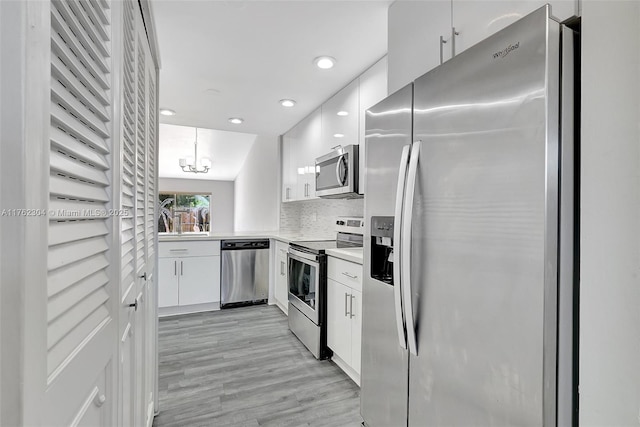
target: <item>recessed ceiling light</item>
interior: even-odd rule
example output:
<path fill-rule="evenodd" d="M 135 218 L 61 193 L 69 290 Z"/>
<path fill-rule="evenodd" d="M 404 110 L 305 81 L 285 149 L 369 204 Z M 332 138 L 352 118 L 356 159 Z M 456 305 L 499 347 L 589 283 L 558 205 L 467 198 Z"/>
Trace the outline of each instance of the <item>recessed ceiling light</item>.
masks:
<path fill-rule="evenodd" d="M 349 113 L 346 111 L 340 111 L 336 113 L 338 114 L 336 115 L 341 116 L 347 116 Z"/>
<path fill-rule="evenodd" d="M 239 124 L 243 123 L 244 119 L 240 118 L 229 118 L 228 121 L 234 124 Z"/>
<path fill-rule="evenodd" d="M 159 112 L 161 115 L 168 116 L 172 116 L 176 115 L 176 112 L 173 110 L 164 108 L 160 108 Z"/>
<path fill-rule="evenodd" d="M 296 103 L 296 101 L 291 99 L 283 99 L 278 102 L 284 107 L 293 107 Z"/>
<path fill-rule="evenodd" d="M 344 134 L 338 133 L 337 133 L 333 135 L 336 138 L 340 138 L 344 137 Z"/>
<path fill-rule="evenodd" d="M 315 62 L 316 66 L 322 69 L 328 69 L 332 68 L 335 65 L 336 59 L 328 56 L 322 56 L 314 59 L 314 64 Z"/>

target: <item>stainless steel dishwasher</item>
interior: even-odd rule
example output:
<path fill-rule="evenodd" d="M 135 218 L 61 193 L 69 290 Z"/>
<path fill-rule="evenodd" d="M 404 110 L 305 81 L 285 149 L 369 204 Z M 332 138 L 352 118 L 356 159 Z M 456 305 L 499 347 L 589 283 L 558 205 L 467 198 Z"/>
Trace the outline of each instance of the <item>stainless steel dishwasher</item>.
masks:
<path fill-rule="evenodd" d="M 221 308 L 229 308 L 237 306 L 266 303 L 268 298 L 269 286 L 269 239 L 253 240 L 221 240 Z"/>

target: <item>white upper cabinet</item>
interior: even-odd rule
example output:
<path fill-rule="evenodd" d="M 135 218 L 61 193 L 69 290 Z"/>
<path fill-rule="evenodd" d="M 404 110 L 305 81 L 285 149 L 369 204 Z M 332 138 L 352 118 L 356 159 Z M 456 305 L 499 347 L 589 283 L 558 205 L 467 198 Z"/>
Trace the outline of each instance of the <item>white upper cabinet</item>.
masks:
<path fill-rule="evenodd" d="M 282 201 L 286 202 L 316 198 L 315 191 L 315 162 L 317 158 L 331 152 L 334 147 L 364 143 L 364 111 L 387 96 L 387 64 L 386 56 L 328 100 L 320 107 L 282 136 Z M 364 165 L 364 152 L 360 156 L 361 182 L 363 181 Z"/>
<path fill-rule="evenodd" d="M 440 64 L 441 48 L 440 38 L 446 41 L 451 38 L 451 0 L 435 0 L 431 1 L 396 1 L 389 7 L 388 16 L 388 92 L 391 94 Z M 450 59 L 450 45 L 445 43 L 442 47 L 443 60 Z"/>
<path fill-rule="evenodd" d="M 282 201 L 285 202 L 315 198 L 315 159 L 322 153 L 321 140 L 321 112 L 318 108 L 283 136 L 282 145 L 282 180 L 283 184 L 282 193 Z"/>
<path fill-rule="evenodd" d="M 453 0 L 453 26 L 456 30 L 455 43 L 455 54 L 458 54 L 548 3 L 551 5 L 551 12 L 554 17 L 562 21 L 577 14 L 577 0 L 552 0 L 489 1 Z"/>
<path fill-rule="evenodd" d="M 365 125 L 366 110 L 387 97 L 387 57 L 385 56 L 365 72 L 359 78 L 359 193 L 366 194 L 364 174 L 365 170 L 365 159 L 366 155 L 365 136 Z"/>
<path fill-rule="evenodd" d="M 322 143 L 323 149 L 319 156 L 330 152 L 332 148 L 339 145 L 344 146 L 359 143 L 359 80 L 356 79 L 337 93 L 322 105 Z"/>
<path fill-rule="evenodd" d="M 387 60 L 385 56 L 361 75 L 342 89 L 316 110 L 282 136 L 282 202 L 289 202 L 316 198 L 315 189 L 315 163 L 317 158 L 328 153 L 337 146 L 356 145 L 360 144 L 360 182 L 364 182 L 364 111 L 387 96 Z"/>
<path fill-rule="evenodd" d="M 553 17 L 562 21 L 578 14 L 578 0 L 516 0 L 512 1 L 496 0 L 491 1 L 465 0 L 432 0 L 430 1 L 396 1 L 390 6 L 388 14 L 388 92 L 393 93 L 440 64 L 546 4 L 551 4 Z"/>
<path fill-rule="evenodd" d="M 321 137 L 322 121 L 321 110 L 319 107 L 296 126 L 299 130 L 298 155 L 298 164 L 297 166 L 299 197 L 305 199 L 316 198 L 315 193 L 315 159 L 324 153 L 323 152 Z"/>
<path fill-rule="evenodd" d="M 296 163 L 294 150 L 295 146 L 295 139 L 293 135 L 293 130 L 282 136 L 282 201 L 286 202 L 298 199 L 296 198 L 297 193 L 296 173 L 295 163 Z"/>

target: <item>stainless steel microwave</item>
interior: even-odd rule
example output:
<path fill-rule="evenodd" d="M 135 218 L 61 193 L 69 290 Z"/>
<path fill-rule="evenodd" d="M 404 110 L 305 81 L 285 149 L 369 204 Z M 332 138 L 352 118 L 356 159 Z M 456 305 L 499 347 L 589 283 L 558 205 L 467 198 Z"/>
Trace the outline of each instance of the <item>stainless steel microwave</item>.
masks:
<path fill-rule="evenodd" d="M 325 198 L 355 198 L 364 197 L 359 192 L 359 173 L 358 169 L 359 165 L 359 158 L 358 145 L 348 145 L 346 146 L 338 146 L 331 152 L 323 156 L 316 159 L 316 195 Z"/>

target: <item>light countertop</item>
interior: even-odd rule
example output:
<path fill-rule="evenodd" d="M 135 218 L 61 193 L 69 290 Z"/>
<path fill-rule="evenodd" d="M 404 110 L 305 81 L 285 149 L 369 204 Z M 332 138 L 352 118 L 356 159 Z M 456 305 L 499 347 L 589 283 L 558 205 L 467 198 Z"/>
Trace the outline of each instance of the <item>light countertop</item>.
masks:
<path fill-rule="evenodd" d="M 345 248 L 327 249 L 326 251 L 327 255 L 331 256 L 362 265 L 363 263 L 363 250 L 362 246 L 357 248 Z"/>
<path fill-rule="evenodd" d="M 194 241 L 211 241 L 229 239 L 267 238 L 274 239 L 287 243 L 292 241 L 317 240 L 331 240 L 335 239 L 335 234 L 322 236 L 314 235 L 307 235 L 296 233 L 288 233 L 277 231 L 257 231 L 253 232 L 231 232 L 221 233 L 217 232 L 205 233 L 159 234 L 159 242 Z"/>

